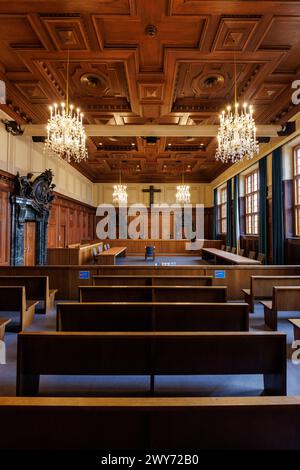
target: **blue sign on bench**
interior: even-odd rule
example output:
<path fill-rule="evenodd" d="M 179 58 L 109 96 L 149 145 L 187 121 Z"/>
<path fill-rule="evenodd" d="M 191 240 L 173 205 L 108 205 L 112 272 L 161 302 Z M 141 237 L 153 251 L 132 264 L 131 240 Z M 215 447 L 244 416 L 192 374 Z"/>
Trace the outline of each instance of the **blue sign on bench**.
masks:
<path fill-rule="evenodd" d="M 218 279 L 225 279 L 226 277 L 226 271 L 222 270 L 216 270 L 215 273 L 215 278 Z"/>
<path fill-rule="evenodd" d="M 90 271 L 80 271 L 79 274 L 79 279 L 83 279 L 87 280 L 90 279 Z"/>

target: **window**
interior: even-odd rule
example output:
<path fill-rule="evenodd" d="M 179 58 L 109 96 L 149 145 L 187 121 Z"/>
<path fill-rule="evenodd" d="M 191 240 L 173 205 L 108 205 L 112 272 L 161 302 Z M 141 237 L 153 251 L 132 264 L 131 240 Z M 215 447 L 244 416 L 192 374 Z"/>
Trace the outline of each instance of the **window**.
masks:
<path fill-rule="evenodd" d="M 225 234 L 227 230 L 227 189 L 223 187 L 220 191 L 220 201 L 218 213 L 218 233 L 223 234 Z"/>
<path fill-rule="evenodd" d="M 245 177 L 245 208 L 246 230 L 246 235 L 258 235 L 258 222 L 259 218 L 258 207 L 259 194 L 258 183 L 258 169 Z"/>
<path fill-rule="evenodd" d="M 294 158 L 294 191 L 295 211 L 295 231 L 296 236 L 300 236 L 300 147 L 299 147 L 295 149 Z"/>

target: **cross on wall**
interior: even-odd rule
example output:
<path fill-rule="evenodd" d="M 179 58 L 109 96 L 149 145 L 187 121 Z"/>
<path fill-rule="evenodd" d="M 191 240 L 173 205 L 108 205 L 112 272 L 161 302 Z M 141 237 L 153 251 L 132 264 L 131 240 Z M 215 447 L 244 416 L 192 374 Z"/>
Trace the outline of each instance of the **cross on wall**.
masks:
<path fill-rule="evenodd" d="M 154 197 L 155 193 L 160 193 L 161 191 L 161 189 L 156 189 L 152 184 L 151 186 L 150 184 L 149 189 L 143 189 L 142 191 L 145 193 L 149 193 L 149 202 L 150 208 L 154 203 Z"/>

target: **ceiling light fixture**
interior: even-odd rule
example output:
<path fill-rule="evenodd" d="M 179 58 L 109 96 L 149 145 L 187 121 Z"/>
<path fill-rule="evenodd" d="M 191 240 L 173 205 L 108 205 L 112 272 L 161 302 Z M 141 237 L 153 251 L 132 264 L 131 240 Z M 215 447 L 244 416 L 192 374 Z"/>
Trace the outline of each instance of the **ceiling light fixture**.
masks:
<path fill-rule="evenodd" d="M 241 110 L 239 108 L 239 104 L 237 101 L 237 85 L 235 52 L 234 54 L 234 90 L 235 96 L 233 110 L 231 106 L 229 106 L 220 114 L 220 126 L 218 131 L 217 140 L 218 144 L 216 154 L 215 156 L 216 160 L 225 163 L 234 163 L 242 161 L 244 158 L 251 159 L 259 153 L 259 145 L 256 136 L 256 128 L 255 121 L 253 117 L 253 107 L 245 102 Z"/>
<path fill-rule="evenodd" d="M 81 113 L 79 107 L 75 110 L 73 105 L 69 105 L 69 50 L 68 52 L 66 90 L 66 102 L 62 102 L 60 106 L 56 103 L 52 106 L 49 107 L 50 115 L 47 126 L 47 138 L 45 142 L 45 148 L 51 153 L 60 157 L 68 162 L 74 161 L 78 163 L 88 158 L 88 154 L 86 146 L 86 135 L 83 123 L 83 113 Z"/>

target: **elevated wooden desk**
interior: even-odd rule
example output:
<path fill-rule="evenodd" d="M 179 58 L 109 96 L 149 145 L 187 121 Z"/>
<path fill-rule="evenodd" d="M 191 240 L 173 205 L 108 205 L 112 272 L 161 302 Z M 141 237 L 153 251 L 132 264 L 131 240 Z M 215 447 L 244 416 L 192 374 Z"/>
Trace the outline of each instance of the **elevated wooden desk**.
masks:
<path fill-rule="evenodd" d="M 202 248 L 202 255 L 205 260 L 206 255 L 210 256 L 210 255 L 214 257 L 216 263 L 217 259 L 220 259 L 229 263 L 229 264 L 238 265 L 261 265 L 261 262 L 257 260 L 252 259 L 231 253 L 221 250 L 214 248 Z"/>
<path fill-rule="evenodd" d="M 116 257 L 120 256 L 122 257 L 126 257 L 126 253 L 127 249 L 126 247 L 114 247 L 109 249 L 98 254 L 97 259 L 97 264 L 102 265 L 115 265 L 116 263 Z"/>

